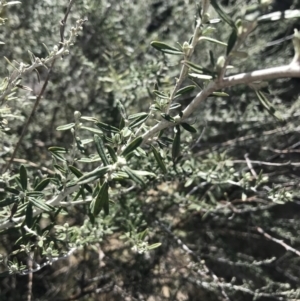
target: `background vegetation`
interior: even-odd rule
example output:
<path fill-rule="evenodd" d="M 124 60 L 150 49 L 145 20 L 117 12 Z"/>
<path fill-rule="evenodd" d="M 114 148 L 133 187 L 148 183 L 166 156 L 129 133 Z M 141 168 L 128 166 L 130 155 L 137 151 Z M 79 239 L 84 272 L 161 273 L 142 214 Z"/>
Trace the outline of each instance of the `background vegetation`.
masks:
<path fill-rule="evenodd" d="M 191 39 L 195 25 L 195 16 L 199 16 L 199 1 L 177 0 L 156 1 L 75 0 L 68 17 L 65 30 L 66 40 L 77 20 L 86 19 L 69 49 L 70 53 L 56 60 L 46 89 L 10 167 L 6 168 L 48 73 L 46 68 L 39 66 L 36 72 L 25 73 L 9 101 L 2 101 L 0 109 L 1 132 L 0 157 L 0 225 L 26 214 L 26 220 L 11 226 L 1 226 L 0 252 L 2 256 L 0 290 L 0 301 L 29 300 L 300 300 L 300 267 L 299 130 L 299 78 L 273 79 L 263 90 L 272 104 L 264 106 L 250 86 L 240 85 L 225 89 L 229 97 L 208 97 L 185 122 L 194 126 L 186 131 L 181 127 L 180 152 L 174 149 L 175 132 L 173 126 L 164 130 L 159 144 L 153 143 L 168 172 L 163 173 L 148 143 L 136 151 L 130 162 L 130 168 L 147 172 L 145 177 L 132 180 L 122 174 L 120 182 L 110 181 L 109 215 L 102 212 L 94 217 L 90 208 L 92 194 L 87 190 L 99 192 L 97 181 L 66 198 L 55 210 L 43 207 L 44 202 L 59 194 L 65 185 L 73 181 L 68 166 L 73 165 L 84 174 L 93 171 L 101 162 L 93 138 L 95 134 L 107 134 L 106 143 L 123 145 L 128 137 L 123 131 L 119 138 L 95 124 L 96 120 L 117 128 L 132 114 L 146 112 L 159 100 L 154 90 L 166 93 L 172 91 L 181 69 L 181 57 L 161 53 L 150 45 L 152 41 L 162 41 L 175 47 Z M 31 64 L 29 50 L 35 57 L 44 58 L 49 55 L 43 43 L 53 52 L 61 40 L 59 23 L 65 15 L 69 1 L 40 1 L 26 0 L 21 4 L 2 7 L 0 18 L 8 18 L 0 28 L 0 55 L 2 62 L 0 73 L 2 80 L 13 73 L 15 61 Z M 241 48 L 248 53 L 247 58 L 234 58 L 229 74 L 233 74 L 287 64 L 293 60 L 294 50 L 290 37 L 299 26 L 298 18 L 259 23 Z M 238 1 L 219 1 L 229 17 L 236 21 L 240 18 L 251 19 L 274 12 L 300 9 L 300 1 Z M 222 45 L 203 42 L 195 50 L 192 62 L 212 70 L 212 51 L 215 61 L 227 51 Z M 42 200 L 37 207 L 22 199 L 15 209 L 22 190 L 18 185 L 26 168 L 29 191 L 46 179 L 47 183 Z M 205 84 L 202 80 L 185 79 L 182 87 L 196 83 L 196 88 L 178 98 L 177 102 L 185 108 Z M 210 36 L 226 43 L 231 33 L 231 27 L 223 21 L 213 25 L 216 29 Z M 159 112 L 151 112 L 156 116 L 147 119 L 147 126 L 155 125 Z M 73 130 L 56 130 L 59 126 L 74 123 Z M 212 6 L 209 10 L 211 19 L 219 18 Z M 31 214 L 37 208 L 44 212 L 35 218 Z"/>

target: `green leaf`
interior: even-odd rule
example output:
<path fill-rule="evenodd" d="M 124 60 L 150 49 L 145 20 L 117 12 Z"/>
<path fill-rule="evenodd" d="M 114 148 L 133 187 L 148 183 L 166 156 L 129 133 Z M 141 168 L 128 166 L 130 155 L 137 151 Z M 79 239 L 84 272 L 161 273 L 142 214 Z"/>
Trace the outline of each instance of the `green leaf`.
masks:
<path fill-rule="evenodd" d="M 199 38 L 199 41 L 206 41 L 220 45 L 225 46 L 226 48 L 227 44 L 227 43 L 222 42 L 218 40 L 205 36 L 203 36 Z"/>
<path fill-rule="evenodd" d="M 44 179 L 37 184 L 34 189 L 36 191 L 41 191 L 45 189 L 48 185 L 50 183 L 50 179 L 49 178 L 45 178 L 47 179 Z"/>
<path fill-rule="evenodd" d="M 133 129 L 134 128 L 140 125 L 146 121 L 148 119 L 149 115 L 150 114 L 144 113 L 142 113 L 144 114 L 139 117 L 135 119 L 129 124 L 129 128 Z M 145 114 L 147 115 L 144 115 Z"/>
<path fill-rule="evenodd" d="M 169 95 L 165 94 L 165 93 L 158 90 L 154 90 L 153 93 L 159 98 L 164 99 L 168 99 L 171 97 Z"/>
<path fill-rule="evenodd" d="M 194 73 L 189 73 L 189 76 L 192 77 L 204 80 L 209 80 L 213 79 L 213 76 L 209 75 Z"/>
<path fill-rule="evenodd" d="M 211 71 L 212 70 L 208 69 L 196 64 L 189 61 L 185 61 L 185 65 L 186 65 L 191 69 L 196 72 L 200 74 L 207 74 L 213 76 L 215 76 L 215 72 Z"/>
<path fill-rule="evenodd" d="M 37 199 L 29 197 L 28 200 L 29 198 L 29 200 L 33 205 L 34 206 L 44 211 L 48 212 L 53 210 L 53 207 L 46 204 L 43 200 L 39 199 Z"/>
<path fill-rule="evenodd" d="M 174 118 L 170 116 L 170 115 L 165 113 L 161 113 L 161 117 L 168 121 L 168 122 L 172 122 L 175 123 L 175 122 Z"/>
<path fill-rule="evenodd" d="M 99 190 L 98 194 L 97 194 L 96 198 L 94 198 L 90 205 L 90 209 L 93 216 L 97 216 L 101 211 L 103 208 L 106 215 L 109 214 L 109 202 L 108 187 L 109 189 L 108 183 L 109 182 L 105 181 L 104 182 Z"/>
<path fill-rule="evenodd" d="M 133 152 L 136 148 L 140 146 L 143 140 L 142 136 L 135 138 L 132 142 L 128 144 L 124 150 L 122 151 L 121 155 L 125 157 L 126 156 L 130 153 Z"/>
<path fill-rule="evenodd" d="M 219 0 L 211 0 L 211 4 L 214 8 L 218 14 L 221 19 L 225 22 L 230 25 L 230 27 L 237 29 L 236 28 L 235 22 L 222 10 L 222 9 L 219 5 Z"/>
<path fill-rule="evenodd" d="M 72 123 L 68 124 L 60 126 L 57 127 L 56 130 L 61 131 L 63 131 L 71 129 L 75 127 L 75 123 Z"/>
<path fill-rule="evenodd" d="M 79 185 L 86 184 L 102 177 L 110 170 L 110 166 L 105 166 L 97 168 L 91 172 L 85 174 L 81 177 L 80 177 L 76 183 L 77 184 Z"/>
<path fill-rule="evenodd" d="M 20 176 L 20 182 L 23 189 L 23 190 L 27 190 L 27 182 L 28 184 L 27 171 L 26 169 L 23 164 L 22 166 L 21 164 L 19 172 Z"/>
<path fill-rule="evenodd" d="M 165 175 L 167 172 L 167 170 L 165 165 L 159 153 L 155 148 L 153 145 L 150 145 L 154 156 L 160 168 Z"/>
<path fill-rule="evenodd" d="M 85 126 L 81 126 L 80 130 L 81 129 L 84 129 L 90 132 L 98 134 L 103 134 L 103 132 L 99 129 Z"/>
<path fill-rule="evenodd" d="M 109 165 L 109 161 L 106 155 L 106 154 L 103 141 L 102 138 L 97 135 L 94 135 L 94 139 L 96 146 L 97 151 L 102 161 L 104 166 L 105 166 Z"/>
<path fill-rule="evenodd" d="M 183 55 L 183 52 L 179 49 L 175 47 L 173 47 L 163 42 L 156 41 L 152 41 L 154 42 L 151 42 L 151 46 L 160 51 L 167 54 L 182 55 Z"/>
<path fill-rule="evenodd" d="M 149 246 L 148 245 L 148 250 L 151 250 L 157 248 L 161 246 L 161 243 L 155 243 L 153 244 Z"/>
<path fill-rule="evenodd" d="M 174 162 L 179 156 L 180 154 L 180 146 L 181 142 L 180 135 L 181 135 L 180 128 L 181 127 L 177 126 L 176 125 L 175 132 L 176 130 L 175 135 L 172 146 L 172 158 Z"/>
<path fill-rule="evenodd" d="M 196 87 L 195 85 L 191 85 L 187 86 L 178 90 L 175 95 L 175 97 L 177 97 L 189 92 L 194 90 Z"/>
<path fill-rule="evenodd" d="M 131 169 L 127 166 L 123 166 L 122 169 L 133 181 L 141 185 L 142 186 L 146 185 L 145 184 L 145 183 L 142 177 L 135 172 L 135 171 Z"/>
<path fill-rule="evenodd" d="M 52 152 L 51 152 L 53 157 L 58 160 L 61 161 L 65 162 L 66 160 L 60 153 Z"/>
<path fill-rule="evenodd" d="M 26 225 L 27 225 L 30 229 L 33 223 L 33 210 L 32 203 L 29 202 L 26 209 L 25 220 Z"/>
<path fill-rule="evenodd" d="M 260 102 L 263 106 L 269 113 L 271 115 L 277 119 L 281 121 L 283 121 L 283 119 L 272 104 L 268 99 L 263 92 L 256 90 L 255 91 L 255 92 Z"/>
<path fill-rule="evenodd" d="M 170 110 L 173 110 L 181 107 L 181 104 L 179 103 L 172 103 L 170 106 Z"/>
<path fill-rule="evenodd" d="M 215 61 L 213 52 L 210 50 L 209 49 L 210 62 L 213 68 L 215 65 Z"/>
<path fill-rule="evenodd" d="M 71 165 L 68 166 L 71 172 L 78 178 L 80 178 L 83 174 L 82 172 L 75 167 Z"/>
<path fill-rule="evenodd" d="M 192 133 L 197 133 L 197 130 L 192 126 L 187 123 L 181 123 L 180 125 L 186 130 Z"/>
<path fill-rule="evenodd" d="M 219 97 L 227 97 L 230 95 L 224 92 L 213 92 L 211 95 Z"/>
<path fill-rule="evenodd" d="M 105 131 L 118 133 L 119 131 L 119 129 L 115 127 L 102 122 L 97 122 L 96 125 L 101 129 Z"/>
<path fill-rule="evenodd" d="M 4 3 L 3 6 L 15 5 L 16 4 L 21 4 L 21 2 L 19 1 L 9 1 L 11 2 Z"/>
<path fill-rule="evenodd" d="M 115 150 L 108 144 L 106 144 L 106 147 L 110 155 L 110 156 L 114 163 L 116 163 L 118 160 Z"/>
<path fill-rule="evenodd" d="M 132 120 L 137 119 L 141 117 L 145 117 L 148 116 L 148 113 L 144 112 L 140 112 L 140 113 L 133 114 L 128 116 L 128 120 Z"/>
<path fill-rule="evenodd" d="M 51 152 L 60 153 L 67 153 L 67 149 L 63 147 L 59 147 L 55 146 L 54 147 L 50 147 L 47 149 Z"/>
<path fill-rule="evenodd" d="M 234 47 L 237 40 L 237 30 L 235 29 L 234 28 L 230 36 L 229 37 L 227 48 L 226 55 L 227 53 L 227 57 L 229 55 L 231 51 Z"/>
<path fill-rule="evenodd" d="M 260 23 L 268 22 L 272 22 L 280 20 L 295 18 L 299 18 L 300 16 L 300 10 L 298 9 L 294 9 L 296 10 L 289 10 L 273 12 L 268 14 L 263 15 L 259 17 L 258 16 L 257 22 Z"/>
<path fill-rule="evenodd" d="M 6 191 L 11 193 L 15 195 L 19 195 L 20 192 L 18 192 L 20 191 L 12 187 L 8 187 L 8 186 L 4 188 L 5 190 Z"/>
<path fill-rule="evenodd" d="M 12 196 L 0 201 L 0 208 L 3 207 L 10 205 L 14 203 L 17 203 L 19 199 L 15 196 Z"/>

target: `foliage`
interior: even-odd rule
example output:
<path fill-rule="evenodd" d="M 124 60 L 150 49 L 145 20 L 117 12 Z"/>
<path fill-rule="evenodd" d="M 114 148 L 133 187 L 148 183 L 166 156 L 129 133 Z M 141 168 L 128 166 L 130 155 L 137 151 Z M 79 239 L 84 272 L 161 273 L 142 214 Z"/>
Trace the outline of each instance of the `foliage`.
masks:
<path fill-rule="evenodd" d="M 1 300 L 99 300 L 103 297 L 112 300 L 299 300 L 299 295 L 299 203 L 299 140 L 298 114 L 300 105 L 298 94 L 300 35 L 294 28 L 299 16 L 299 3 L 295 1 L 279 7 L 278 1 L 175 1 L 71 1 L 67 4 L 60 1 L 20 1 L 0 2 L 1 18 L 0 51 L 6 65 L 0 71 L 3 80 L 0 86 L 0 169 L 0 254 Z"/>

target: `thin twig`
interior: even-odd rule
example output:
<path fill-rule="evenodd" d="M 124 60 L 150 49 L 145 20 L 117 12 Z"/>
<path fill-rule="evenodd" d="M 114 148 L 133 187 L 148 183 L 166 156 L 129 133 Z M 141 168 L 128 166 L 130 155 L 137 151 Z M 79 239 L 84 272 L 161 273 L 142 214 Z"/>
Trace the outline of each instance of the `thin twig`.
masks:
<path fill-rule="evenodd" d="M 291 252 L 295 254 L 300 257 L 300 251 L 299 251 L 292 247 L 288 245 L 283 241 L 279 239 L 277 239 L 273 237 L 267 233 L 261 228 L 260 227 L 256 227 L 257 231 L 263 235 L 266 238 L 280 245 L 286 249 L 286 250 Z"/>
<path fill-rule="evenodd" d="M 10 159 L 7 163 L 4 169 L 4 172 L 8 170 L 10 166 L 13 161 L 16 154 L 21 144 L 29 126 L 38 107 L 46 89 L 55 63 L 56 62 L 56 58 L 55 57 L 52 61 L 45 80 L 41 90 L 37 98 L 36 99 L 30 114 L 24 126 L 20 137 L 15 147 L 12 155 Z M 63 47 L 64 40 L 64 36 L 65 24 L 71 8 L 74 2 L 74 0 L 70 0 L 64 19 L 60 22 L 61 28 L 60 26 L 61 41 L 59 49 Z"/>

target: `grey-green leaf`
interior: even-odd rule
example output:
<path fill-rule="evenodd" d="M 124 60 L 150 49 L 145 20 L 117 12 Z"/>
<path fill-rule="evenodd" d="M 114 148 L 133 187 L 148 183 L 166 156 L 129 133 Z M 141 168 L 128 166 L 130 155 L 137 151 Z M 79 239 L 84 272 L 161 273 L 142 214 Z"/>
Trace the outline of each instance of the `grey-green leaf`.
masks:
<path fill-rule="evenodd" d="M 211 0 L 211 4 L 214 8 L 220 17 L 223 21 L 230 25 L 230 27 L 235 28 L 236 28 L 235 22 L 225 13 L 219 5 L 219 0 Z"/>
<path fill-rule="evenodd" d="M 109 171 L 110 167 L 108 166 L 102 166 L 104 167 L 97 168 L 91 172 L 85 174 L 81 177 L 78 180 L 76 184 L 81 185 L 86 184 L 102 177 Z"/>
<path fill-rule="evenodd" d="M 164 53 L 177 55 L 181 55 L 184 53 L 181 50 L 175 47 L 169 45 L 163 42 L 156 41 L 152 41 L 154 42 L 151 42 L 151 46 L 160 51 Z"/>
<path fill-rule="evenodd" d="M 68 124 L 60 126 L 57 127 L 56 130 L 61 131 L 68 130 L 74 128 L 75 124 L 76 123 L 72 123 Z"/>
<path fill-rule="evenodd" d="M 109 165 L 109 161 L 106 155 L 105 149 L 103 141 L 101 137 L 97 135 L 94 135 L 94 139 L 96 146 L 97 151 L 104 165 L 105 166 Z"/>
<path fill-rule="evenodd" d="M 139 175 L 134 171 L 127 166 L 124 166 L 122 169 L 133 181 L 143 186 L 145 185 L 145 183 L 142 177 Z"/>
<path fill-rule="evenodd" d="M 190 92 L 194 90 L 196 86 L 194 85 L 190 85 L 185 87 L 184 87 L 180 89 L 176 92 L 175 97 L 177 97 L 189 92 Z"/>

